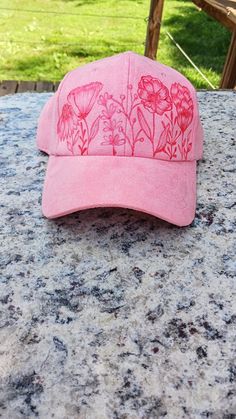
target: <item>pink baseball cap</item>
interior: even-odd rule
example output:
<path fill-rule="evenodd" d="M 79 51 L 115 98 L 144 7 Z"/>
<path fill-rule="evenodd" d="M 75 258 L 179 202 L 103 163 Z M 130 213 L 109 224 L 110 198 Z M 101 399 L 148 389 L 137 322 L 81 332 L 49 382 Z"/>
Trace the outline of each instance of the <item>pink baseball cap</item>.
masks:
<path fill-rule="evenodd" d="M 55 218 L 80 210 L 97 207 L 119 207 L 128 208 L 148 213 L 179 226 L 189 225 L 194 220 L 196 205 L 196 161 L 203 157 L 203 129 L 200 121 L 196 93 L 195 89 L 185 77 L 173 69 L 136 53 L 128 51 L 81 66 L 68 73 L 61 82 L 58 89 L 45 105 L 38 120 L 37 147 L 49 155 L 42 200 L 42 212 L 48 218 Z"/>

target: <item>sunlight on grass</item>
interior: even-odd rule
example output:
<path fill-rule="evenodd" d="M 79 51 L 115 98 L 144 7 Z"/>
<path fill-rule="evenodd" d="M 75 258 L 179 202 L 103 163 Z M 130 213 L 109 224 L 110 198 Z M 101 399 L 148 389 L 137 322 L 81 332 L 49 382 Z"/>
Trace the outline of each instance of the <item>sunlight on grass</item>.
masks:
<path fill-rule="evenodd" d="M 0 6 L 0 42 L 1 46 L 0 67 L 0 79 L 35 80 L 61 80 L 65 73 L 82 64 L 127 50 L 132 50 L 143 55 L 146 32 L 146 24 L 145 19 L 149 11 L 149 0 L 122 0 L 118 2 L 114 0 L 49 0 L 2 0 Z M 174 36 L 176 40 L 214 85 L 218 86 L 230 39 L 230 34 L 226 29 L 203 13 L 198 11 L 191 1 L 181 1 L 166 0 L 164 10 L 164 16 L 158 53 L 158 60 L 165 64 L 169 65 L 181 72 L 198 88 L 204 88 L 208 87 L 206 83 L 192 67 L 166 35 L 166 29 Z M 30 9 L 35 11 L 30 13 L 17 11 L 1 10 L 5 7 L 14 9 Z M 37 13 L 36 10 L 55 11 L 68 14 L 47 14 Z M 121 16 L 120 19 L 110 16 Z M 130 19 L 123 19 L 127 15 Z"/>

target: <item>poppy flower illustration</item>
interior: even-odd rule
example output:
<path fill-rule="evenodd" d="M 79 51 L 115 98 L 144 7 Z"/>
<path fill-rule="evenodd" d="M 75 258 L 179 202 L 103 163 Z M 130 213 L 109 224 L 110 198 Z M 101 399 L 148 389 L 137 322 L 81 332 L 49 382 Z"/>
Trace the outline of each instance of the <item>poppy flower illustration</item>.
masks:
<path fill-rule="evenodd" d="M 63 142 L 66 138 L 67 139 L 73 135 L 75 128 L 77 124 L 77 118 L 75 114 L 71 105 L 67 103 L 62 107 L 62 112 L 58 121 L 57 128 L 57 132 L 59 137 Z"/>
<path fill-rule="evenodd" d="M 172 109 L 172 102 L 170 97 L 168 88 L 158 79 L 148 75 L 146 76 L 142 76 L 138 84 L 138 94 L 140 98 L 142 103 L 147 110 L 152 113 L 155 113 L 159 115 L 163 115 L 163 113 Z"/>
<path fill-rule="evenodd" d="M 177 112 L 177 122 L 182 132 L 185 132 L 188 127 L 192 121 L 193 117 L 193 101 L 187 88 L 178 83 L 174 83 L 171 87 L 171 96 Z"/>
<path fill-rule="evenodd" d="M 89 84 L 77 87 L 70 92 L 67 98 L 69 103 L 72 105 L 74 111 L 80 120 L 81 119 L 85 119 L 92 109 L 101 90 L 103 86 L 104 85 L 100 82 L 91 82 Z"/>

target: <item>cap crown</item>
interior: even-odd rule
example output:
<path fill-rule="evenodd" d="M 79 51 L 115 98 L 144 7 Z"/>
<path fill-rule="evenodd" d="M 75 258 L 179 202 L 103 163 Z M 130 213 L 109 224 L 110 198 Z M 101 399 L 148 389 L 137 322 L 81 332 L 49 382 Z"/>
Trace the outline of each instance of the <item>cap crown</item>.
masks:
<path fill-rule="evenodd" d="M 187 79 L 175 70 L 143 56 L 129 51 L 87 64 L 77 68 L 66 75 L 61 82 L 57 91 L 49 100 L 44 107 L 39 120 L 37 136 L 37 144 L 40 149 L 50 154 L 68 156 L 79 155 L 84 156 L 89 155 L 134 156 L 176 161 L 201 159 L 203 148 L 203 132 L 200 120 L 195 89 Z"/>

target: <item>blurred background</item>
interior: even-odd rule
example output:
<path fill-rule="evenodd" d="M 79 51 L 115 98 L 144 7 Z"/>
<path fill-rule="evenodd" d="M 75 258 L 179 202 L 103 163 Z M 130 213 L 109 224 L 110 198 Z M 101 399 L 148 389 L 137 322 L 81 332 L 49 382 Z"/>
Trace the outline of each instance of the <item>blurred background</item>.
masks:
<path fill-rule="evenodd" d="M 65 74 L 72 69 L 82 64 L 127 50 L 131 50 L 144 55 L 147 22 L 147 18 L 149 14 L 150 0 L 9 0 L 1 0 L 0 5 L 0 80 L 41 80 L 60 81 Z M 230 31 L 196 7 L 191 1 L 175 0 L 165 0 L 160 39 L 157 56 L 158 61 L 171 66 L 184 74 L 193 84 L 197 88 L 209 88 L 208 84 L 188 61 L 167 35 L 167 30 L 214 86 L 218 88 L 231 36 Z"/>

